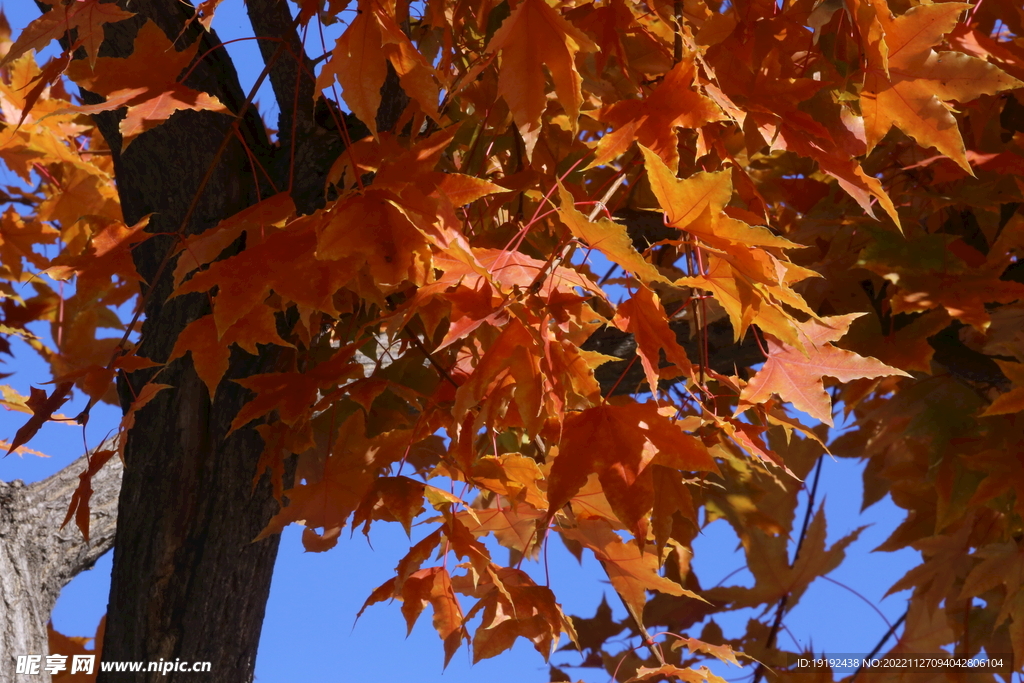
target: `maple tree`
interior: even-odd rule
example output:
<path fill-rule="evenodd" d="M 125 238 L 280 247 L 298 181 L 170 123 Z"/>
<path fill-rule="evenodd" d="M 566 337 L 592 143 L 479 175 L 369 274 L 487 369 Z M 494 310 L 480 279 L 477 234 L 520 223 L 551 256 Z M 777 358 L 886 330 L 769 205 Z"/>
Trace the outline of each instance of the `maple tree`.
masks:
<path fill-rule="evenodd" d="M 812 582 L 837 567 L 856 532 L 828 547 L 820 508 L 799 523 L 796 498 L 826 454 L 864 460 L 864 505 L 890 495 L 907 517 L 879 550 L 915 548 L 924 560 L 892 589 L 913 589 L 893 652 L 1005 653 L 1004 679 L 1024 662 L 1024 604 L 1021 600 L 1024 364 L 1024 13 L 1010 0 L 967 3 L 906 0 L 576 0 L 301 0 L 249 0 L 246 8 L 266 65 L 254 90 L 245 94 L 211 25 L 221 0 L 189 3 L 44 0 L 43 14 L 0 47 L 1 160 L 25 185 L 6 187 L 0 234 L 1 352 L 18 336 L 52 365 L 54 388 L 3 400 L 30 415 L 7 449 L 22 448 L 73 392 L 121 405 L 125 416 L 117 441 L 91 460 L 68 513 L 88 535 L 90 480 L 116 454 L 125 464 L 103 656 L 112 660 L 204 659 L 233 679 L 250 680 L 280 529 L 300 522 L 307 551 L 329 551 L 343 530 L 396 521 L 419 539 L 363 608 L 396 598 L 410 629 L 429 604 L 447 660 L 464 645 L 478 662 L 526 637 L 545 659 L 566 638 L 621 680 L 718 680 L 705 663 L 751 658 L 783 679 L 796 675 L 776 638 L 783 620 Z M 569 618 L 554 593 L 518 566 L 555 538 L 598 559 L 629 615 Z M 726 519 L 742 543 L 755 585 L 703 588 L 689 561 L 700 524 Z M 728 639 L 707 616 L 757 605 L 769 615 Z M 260 121 L 252 97 L 266 79 L 281 110 L 276 132 Z M 608 639 L 628 628 L 647 648 L 618 653 Z M 840 407 L 852 427 L 829 442 L 826 433 Z M 54 41 L 62 53 L 40 67 L 33 53 Z M 50 323 L 52 345 L 30 331 L 37 322 Z M 321 40 L 323 25 L 341 24 L 334 45 Z M 495 543 L 511 551 L 509 564 L 494 558 Z"/>

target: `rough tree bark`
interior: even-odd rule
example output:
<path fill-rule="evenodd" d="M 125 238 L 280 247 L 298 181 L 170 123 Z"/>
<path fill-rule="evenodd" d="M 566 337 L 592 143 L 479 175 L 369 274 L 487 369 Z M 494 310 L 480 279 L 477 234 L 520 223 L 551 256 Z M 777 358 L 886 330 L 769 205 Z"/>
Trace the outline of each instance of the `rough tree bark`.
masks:
<path fill-rule="evenodd" d="M 261 448 L 257 433 L 243 429 L 226 438 L 231 417 L 247 399 L 240 387 L 225 381 L 213 402 L 189 361 L 179 360 L 164 371 L 160 382 L 172 385 L 138 413 L 136 427 L 128 434 L 112 579 L 103 660 L 156 660 L 210 661 L 215 681 L 252 681 L 257 646 L 279 539 L 250 543 L 277 507 L 266 482 L 253 493 L 250 480 Z M 176 239 L 170 235 L 199 233 L 258 200 L 260 193 L 249 156 L 269 166 L 273 151 L 255 111 L 249 109 L 234 134 L 231 117 L 205 112 L 180 112 L 122 152 L 116 114 L 97 116 L 97 123 L 111 148 L 125 222 L 132 224 L 150 214 L 149 231 L 165 235 L 150 239 L 133 253 L 147 295 L 139 355 L 165 362 L 181 329 L 208 311 L 205 296 L 189 296 L 167 301 L 172 284 L 160 264 Z M 149 18 L 181 49 L 200 39 L 200 56 L 219 44 L 215 37 L 194 24 L 181 35 L 193 8 L 176 2 L 136 0 L 130 4 L 137 18 L 109 26 L 101 54 L 122 57 L 130 53 L 136 31 Z M 202 59 L 187 82 L 191 87 L 214 94 L 232 111 L 239 114 L 245 100 L 229 57 L 221 47 Z M 267 370 L 274 358 L 237 354 L 228 375 L 235 378 Z M 117 681 L 184 680 L 189 674 L 168 674 L 117 674 Z M 151 376 L 143 371 L 120 386 L 125 405 Z M 218 158 L 217 153 L 226 137 L 231 139 Z"/>
<path fill-rule="evenodd" d="M 86 541 L 73 523 L 58 531 L 66 515 L 71 497 L 79 482 L 79 474 L 87 468 L 87 458 L 83 456 L 59 472 L 44 480 L 28 485 L 19 480 L 8 483 L 0 481 L 0 615 L 0 652 L 5 660 L 0 669 L 0 683 L 13 683 L 15 679 L 15 655 L 48 654 L 47 624 L 62 587 L 81 571 L 91 568 L 98 558 L 112 547 L 115 533 L 117 500 L 122 471 L 120 461 L 114 458 L 92 478 L 93 493 L 90 518 L 90 541 Z M 37 680 L 49 683 L 49 675 L 44 672 Z"/>

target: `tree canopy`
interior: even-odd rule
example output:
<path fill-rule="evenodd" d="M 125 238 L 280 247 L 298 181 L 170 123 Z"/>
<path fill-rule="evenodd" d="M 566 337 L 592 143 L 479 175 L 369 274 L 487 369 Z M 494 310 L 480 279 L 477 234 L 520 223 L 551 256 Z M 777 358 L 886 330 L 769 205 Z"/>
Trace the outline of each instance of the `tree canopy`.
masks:
<path fill-rule="evenodd" d="M 343 529 L 398 523 L 419 539 L 363 607 L 396 599 L 411 629 L 428 605 L 447 660 L 464 645 L 476 660 L 497 656 L 525 637 L 545 659 L 560 642 L 577 645 L 621 680 L 716 680 L 704 662 L 749 657 L 783 678 L 794 675 L 792 655 L 776 646 L 781 622 L 813 581 L 838 567 L 856 532 L 827 547 L 823 511 L 797 516 L 797 497 L 827 454 L 864 461 L 864 506 L 890 495 L 907 516 L 879 551 L 915 548 L 923 561 L 892 588 L 913 589 L 893 653 L 1004 653 L 1004 680 L 1024 662 L 1024 264 L 1024 14 L 1013 0 L 968 3 L 906 0 L 300 0 L 249 0 L 247 10 L 266 65 L 255 89 L 245 94 L 211 26 L 222 0 L 198 4 L 44 0 L 41 16 L 16 34 L 0 26 L 0 160 L 21 179 L 0 194 L 0 353 L 18 336 L 51 364 L 54 387 L 24 396 L 5 386 L 3 405 L 30 415 L 7 449 L 23 448 L 74 392 L 123 406 L 122 430 L 114 444 L 92 455 L 68 514 L 89 537 L 90 478 L 110 459 L 126 459 L 120 511 L 163 521 L 119 526 L 106 646 L 138 658 L 187 652 L 200 633 L 166 637 L 194 604 L 243 581 L 194 586 L 176 579 L 181 564 L 235 569 L 241 548 L 272 567 L 275 534 L 299 522 L 307 551 L 330 551 Z M 599 560 L 630 616 L 570 619 L 554 593 L 520 568 L 556 539 Z M 754 586 L 703 587 L 690 562 L 700 526 L 726 519 L 743 544 Z M 743 634 L 725 636 L 707 617 L 757 605 L 766 610 Z M 252 98 L 267 80 L 281 111 L 276 131 L 258 117 Z M 646 651 L 618 652 L 608 639 L 627 628 L 642 638 Z M 265 594 L 255 589 L 243 622 L 258 629 Z M 142 589 L 161 595 L 154 613 L 128 599 Z M 54 41 L 62 53 L 41 66 L 33 53 Z M 52 343 L 31 331 L 39 321 L 50 324 Z M 321 38 L 331 24 L 343 27 L 333 45 Z M 836 419 L 848 428 L 830 441 Z"/>

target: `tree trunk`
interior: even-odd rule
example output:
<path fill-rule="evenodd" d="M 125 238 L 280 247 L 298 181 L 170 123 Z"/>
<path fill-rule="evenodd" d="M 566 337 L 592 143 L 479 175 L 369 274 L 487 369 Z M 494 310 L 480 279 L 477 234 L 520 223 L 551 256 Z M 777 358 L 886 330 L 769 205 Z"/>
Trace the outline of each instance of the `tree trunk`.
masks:
<path fill-rule="evenodd" d="M 86 542 L 73 522 L 59 530 L 67 512 L 71 496 L 79 483 L 79 476 L 88 466 L 84 456 L 47 479 L 26 486 L 19 479 L 9 483 L 0 482 L 0 615 L 0 650 L 3 660 L 0 670 L 0 683 L 14 683 L 17 655 L 44 655 L 48 654 L 47 627 L 52 609 L 63 587 L 78 573 L 93 566 L 97 559 L 112 547 L 115 533 L 117 500 L 122 471 L 121 462 L 115 457 L 92 478 L 90 541 Z M 48 683 L 51 677 L 41 669 L 41 675 L 31 679 Z"/>
<path fill-rule="evenodd" d="M 187 357 L 163 368 L 157 381 L 170 385 L 137 414 L 135 426 L 128 434 L 109 604 L 102 660 L 211 662 L 211 681 L 252 681 L 260 632 L 279 538 L 251 542 L 278 507 L 265 480 L 254 492 L 251 483 L 262 446 L 253 429 L 241 429 L 227 437 L 230 421 L 247 399 L 245 390 L 228 380 L 222 383 L 213 402 Z M 210 311 L 206 296 L 192 295 L 169 300 L 171 268 L 159 268 L 178 236 L 200 233 L 258 200 L 256 174 L 238 137 L 244 139 L 252 156 L 268 166 L 272 150 L 257 114 L 251 108 L 241 120 L 237 137 L 231 129 L 233 117 L 207 112 L 179 111 L 165 124 L 143 135 L 122 153 L 116 113 L 97 116 L 97 123 L 111 148 L 125 222 L 130 225 L 149 215 L 148 231 L 158 234 L 133 250 L 137 268 L 145 282 L 146 304 L 139 355 L 164 363 L 183 327 Z M 107 26 L 101 56 L 129 55 L 137 29 L 148 17 L 171 39 L 178 37 L 193 10 L 185 4 L 160 0 L 133 0 L 130 8 L 137 18 Z M 232 112 L 239 112 L 245 99 L 227 53 L 220 48 L 201 59 L 186 84 L 217 96 Z M 190 672 L 100 673 L 99 681 L 194 681 Z M 235 353 L 227 379 L 268 371 L 274 358 Z M 220 42 L 194 23 L 175 44 L 179 50 L 199 39 L 201 56 Z M 120 388 L 125 408 L 154 372 L 136 372 Z M 216 152 L 228 136 L 232 139 L 218 159 Z M 202 180 L 212 166 L 214 170 L 203 187 Z"/>

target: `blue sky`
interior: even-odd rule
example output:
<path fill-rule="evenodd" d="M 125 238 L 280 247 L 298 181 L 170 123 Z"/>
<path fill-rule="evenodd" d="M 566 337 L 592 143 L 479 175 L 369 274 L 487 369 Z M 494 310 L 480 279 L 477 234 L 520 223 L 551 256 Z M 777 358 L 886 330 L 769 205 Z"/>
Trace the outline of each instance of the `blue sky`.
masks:
<path fill-rule="evenodd" d="M 326 554 L 304 553 L 295 526 L 284 533 L 260 645 L 256 676 L 261 683 L 290 683 L 296 680 L 372 680 L 452 683 L 479 679 L 497 683 L 547 680 L 547 666 L 525 639 L 511 652 L 471 667 L 465 647 L 442 673 L 442 647 L 426 613 L 408 640 L 397 604 L 371 606 L 353 629 L 354 616 L 370 591 L 385 580 L 411 544 L 398 525 L 375 525 L 372 549 L 360 533 Z M 871 553 L 871 549 L 883 542 L 905 515 L 886 499 L 861 514 L 861 468 L 853 461 L 828 459 L 824 462 L 818 500 L 825 505 L 829 545 L 861 525 L 871 524 L 847 552 L 847 561 L 828 577 L 865 596 L 893 623 L 905 610 L 905 593 L 882 600 L 885 591 L 919 560 L 917 552 Z M 812 645 L 817 652 L 867 654 L 889 627 L 873 608 L 841 586 L 819 579 L 786 618 L 777 642 L 789 650 Z M 619 617 L 624 613 L 595 560 L 586 559 L 581 567 L 555 539 L 549 549 L 551 584 L 567 613 L 590 617 L 604 593 Z M 109 553 L 94 569 L 79 576 L 64 591 L 53 614 L 56 628 L 67 635 L 91 635 L 105 610 L 111 563 Z M 50 475 L 83 453 L 82 428 L 50 423 L 30 445 L 52 457 L 12 456 L 0 461 L 0 479 L 34 481 Z M 710 587 L 746 563 L 734 536 L 723 520 L 708 526 L 694 544 L 695 566 L 703 586 Z M 24 346 L 18 347 L 15 361 L 0 369 L 16 373 L 5 381 L 26 395 L 30 384 L 39 385 L 49 380 L 47 368 Z M 241 0 L 224 0 L 213 24 L 224 41 L 248 35 Z M 253 42 L 249 41 L 230 45 L 244 88 L 250 87 L 263 65 Z M 85 439 L 93 447 L 116 425 L 119 415 L 112 407 L 95 409 Z M 4 8 L 16 33 L 36 16 L 33 4 L 19 0 Z M 717 617 L 727 636 L 742 634 L 750 611 Z M 10 439 L 23 420 L 23 415 L 0 410 L 0 438 Z M 569 669 L 570 676 L 595 683 L 609 680 L 602 671 Z M 555 654 L 553 662 L 575 664 L 581 657 L 568 652 Z M 725 583 L 749 585 L 749 574 L 744 569 Z M 747 675 L 749 670 L 718 671 L 730 679 Z M 273 126 L 278 114 L 261 105 L 266 120 Z M 14 182 L 10 174 L 0 169 L 0 183 Z M 257 100 L 263 105 L 272 101 L 269 90 Z M 543 580 L 543 570 L 537 565 L 530 571 Z M 75 406 L 69 404 L 62 412 L 75 415 Z M 338 29 L 327 35 L 328 50 Z"/>

